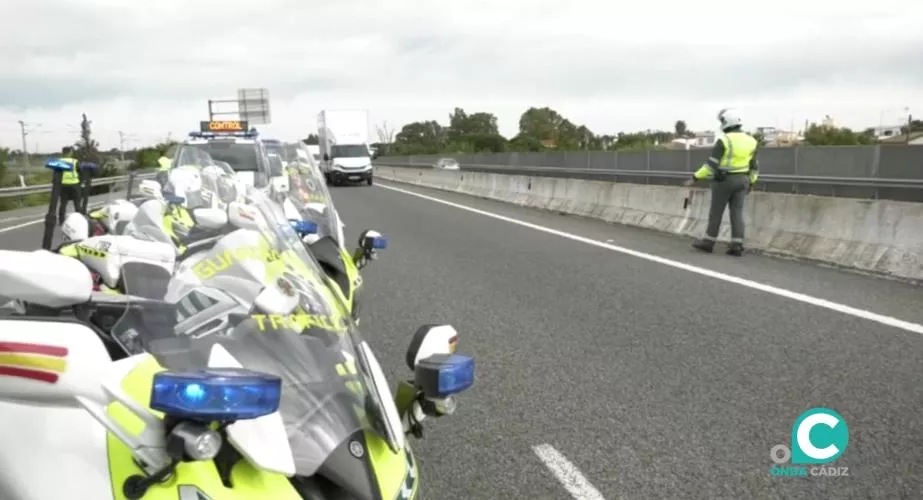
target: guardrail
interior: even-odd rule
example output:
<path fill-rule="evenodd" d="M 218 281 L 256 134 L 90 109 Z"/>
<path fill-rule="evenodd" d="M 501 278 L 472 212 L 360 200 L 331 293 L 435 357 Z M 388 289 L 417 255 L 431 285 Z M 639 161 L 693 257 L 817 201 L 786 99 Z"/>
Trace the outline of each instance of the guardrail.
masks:
<path fill-rule="evenodd" d="M 36 185 L 21 187 L 14 187 L 0 188 L 0 198 L 15 197 L 19 197 L 34 194 L 50 192 L 51 184 L 46 184 Z M 116 184 L 124 182 L 130 183 L 137 178 L 152 178 L 154 174 L 144 173 L 135 173 L 133 172 L 126 175 L 95 179 L 92 180 L 92 187 Z"/>
<path fill-rule="evenodd" d="M 900 201 L 923 202 L 923 179 L 910 179 L 867 177 L 811 176 L 761 173 L 755 189 L 772 192 L 789 192 L 795 194 L 822 195 L 856 198 L 886 199 Z M 601 168 L 558 167 L 527 165 L 501 165 L 461 163 L 461 171 L 485 172 L 512 175 L 526 175 L 576 178 L 650 184 L 678 185 L 691 177 L 691 172 L 685 171 L 651 170 L 636 170 Z M 381 166 L 421 169 L 434 169 L 434 166 L 379 158 L 374 164 Z"/>

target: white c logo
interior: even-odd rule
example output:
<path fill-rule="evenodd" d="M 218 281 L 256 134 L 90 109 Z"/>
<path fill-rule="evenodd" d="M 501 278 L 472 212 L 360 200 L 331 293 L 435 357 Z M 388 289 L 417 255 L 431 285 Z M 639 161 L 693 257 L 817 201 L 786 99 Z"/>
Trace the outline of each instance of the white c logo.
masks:
<path fill-rule="evenodd" d="M 836 427 L 840 422 L 838 418 L 830 414 L 824 413 L 816 413 L 805 418 L 799 425 L 796 435 L 797 443 L 802 452 L 806 455 L 817 460 L 823 460 L 828 459 L 836 455 L 840 451 L 835 445 L 831 444 L 824 448 L 818 448 L 813 445 L 810 439 L 810 433 L 813 428 L 818 425 L 824 425 L 832 429 Z"/>

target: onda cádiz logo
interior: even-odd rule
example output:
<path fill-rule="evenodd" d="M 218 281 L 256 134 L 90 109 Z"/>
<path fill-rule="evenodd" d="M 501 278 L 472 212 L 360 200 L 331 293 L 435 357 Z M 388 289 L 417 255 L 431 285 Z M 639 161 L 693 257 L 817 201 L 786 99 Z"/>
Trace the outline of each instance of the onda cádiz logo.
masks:
<path fill-rule="evenodd" d="M 770 451 L 770 456 L 774 464 L 770 469 L 770 474 L 775 477 L 843 477 L 849 475 L 848 467 L 836 467 L 828 465 L 840 457 L 846 450 L 849 440 L 849 430 L 846 422 L 840 414 L 833 410 L 825 408 L 813 408 L 801 414 L 794 422 L 791 433 L 791 448 L 783 444 L 773 446 Z"/>

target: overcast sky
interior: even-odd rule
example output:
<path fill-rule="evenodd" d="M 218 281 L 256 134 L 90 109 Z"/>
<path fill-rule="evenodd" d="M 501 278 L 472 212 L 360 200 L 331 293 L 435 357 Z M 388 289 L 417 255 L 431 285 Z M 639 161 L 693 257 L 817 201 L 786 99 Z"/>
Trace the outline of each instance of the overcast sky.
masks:
<path fill-rule="evenodd" d="M 665 0 L 627 3 L 598 0 L 342 0 L 319 2 L 312 0 L 159 0 L 153 3 L 121 0 L 3 0 L 5 14 L 0 19 L 0 146 L 21 148 L 18 119 L 30 124 L 29 149 L 52 150 L 74 139 L 82 111 L 88 114 L 103 148 L 117 147 L 119 129 L 129 137 L 128 146 L 181 137 L 207 117 L 207 99 L 233 98 L 240 87 L 267 87 L 271 94 L 272 124 L 259 128 L 282 139 L 297 139 L 314 130 L 320 108 L 367 108 L 375 122 L 397 128 L 410 121 L 436 119 L 444 123 L 453 107 L 496 113 L 503 134 L 514 135 L 520 113 L 530 106 L 549 106 L 600 134 L 651 128 L 671 129 L 676 119 L 684 119 L 691 129 L 715 128 L 715 113 L 724 106 L 738 106 L 749 126 L 801 127 L 806 119 L 819 120 L 828 113 L 841 125 L 857 128 L 897 123 L 905 108 L 923 117 L 923 0 L 773 0 L 766 2 Z"/>

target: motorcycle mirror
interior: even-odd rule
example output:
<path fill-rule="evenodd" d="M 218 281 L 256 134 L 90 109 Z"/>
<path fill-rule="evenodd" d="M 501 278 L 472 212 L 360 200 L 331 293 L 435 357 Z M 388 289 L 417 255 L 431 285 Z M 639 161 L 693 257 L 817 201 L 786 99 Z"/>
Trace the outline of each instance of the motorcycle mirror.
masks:
<path fill-rule="evenodd" d="M 265 287 L 256 298 L 254 304 L 263 314 L 270 315 L 287 315 L 292 313 L 299 304 L 300 300 L 297 294 L 290 294 L 274 284 Z M 264 317 L 264 328 L 271 328 L 270 320 Z"/>
<path fill-rule="evenodd" d="M 192 211 L 192 214 L 197 224 L 201 225 L 204 229 L 219 229 L 225 226 L 229 220 L 228 214 L 223 210 L 216 208 L 197 208 Z"/>
<path fill-rule="evenodd" d="M 257 215 L 255 209 L 239 201 L 234 201 L 228 204 L 228 219 L 230 223 L 239 228 L 248 229 L 257 229 L 258 227 L 256 220 Z"/>
<path fill-rule="evenodd" d="M 139 194 L 143 197 L 158 199 L 163 199 L 161 184 L 155 180 L 146 179 L 141 181 L 139 188 Z"/>
<path fill-rule="evenodd" d="M 278 193 L 287 193 L 289 190 L 289 184 L 287 176 L 281 175 L 272 178 L 271 182 L 272 190 Z"/>
<path fill-rule="evenodd" d="M 414 334 L 408 347 L 405 360 L 408 367 L 411 371 L 415 371 L 417 366 L 421 360 L 437 354 L 449 355 L 455 353 L 458 339 L 458 333 L 454 327 L 448 324 L 440 325 L 429 324 L 421 326 Z"/>
<path fill-rule="evenodd" d="M 387 239 L 380 233 L 374 230 L 369 229 L 364 231 L 360 236 L 358 244 L 361 249 L 370 254 L 374 254 L 378 250 L 382 250 L 387 248 Z"/>

